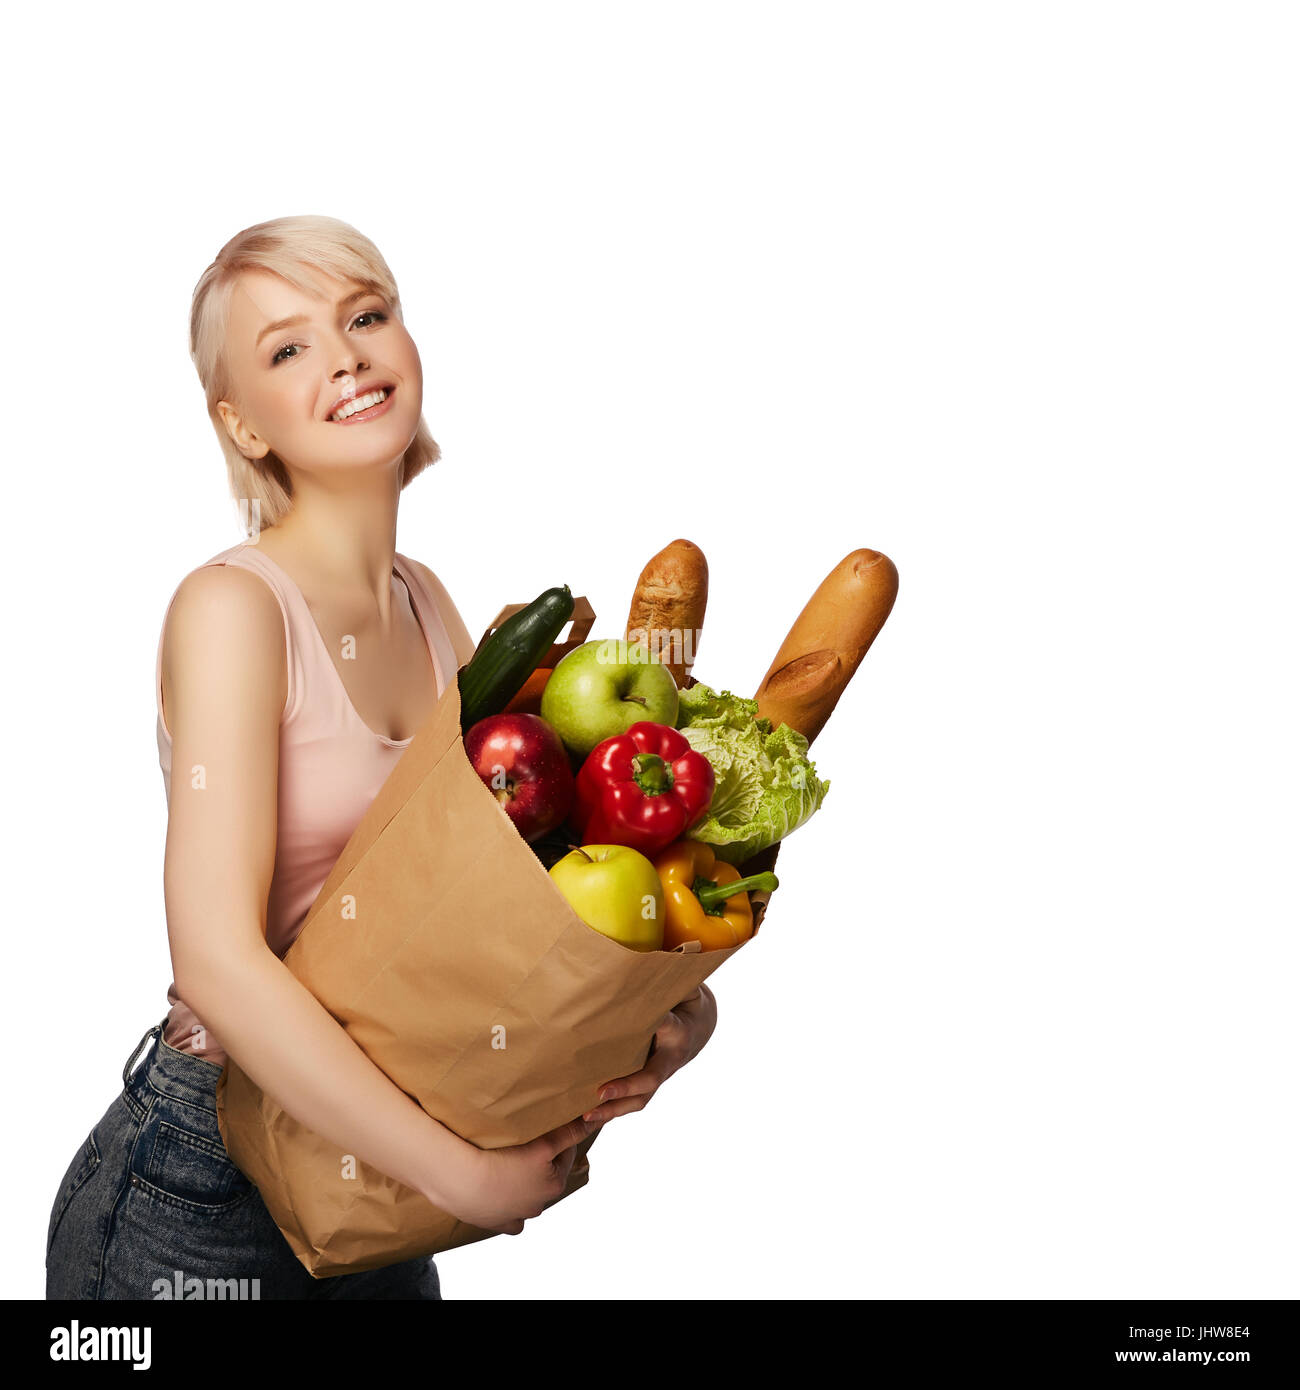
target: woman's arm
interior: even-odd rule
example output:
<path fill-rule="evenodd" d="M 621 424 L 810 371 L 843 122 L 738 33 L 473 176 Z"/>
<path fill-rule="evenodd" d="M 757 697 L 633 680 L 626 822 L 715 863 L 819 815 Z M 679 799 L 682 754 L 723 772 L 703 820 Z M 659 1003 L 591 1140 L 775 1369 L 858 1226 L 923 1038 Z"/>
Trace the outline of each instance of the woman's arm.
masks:
<path fill-rule="evenodd" d="M 163 673 L 164 716 L 172 736 L 172 775 L 164 876 L 167 921 L 176 989 L 224 1049 L 262 1089 L 302 1124 L 455 1214 L 479 1170 L 480 1151 L 431 1118 L 370 1061 L 348 1034 L 272 952 L 264 939 L 266 906 L 274 864 L 277 826 L 279 725 L 287 691 L 282 616 L 274 596 L 259 578 L 233 566 L 200 568 L 184 580 L 171 607 L 164 636 Z"/>

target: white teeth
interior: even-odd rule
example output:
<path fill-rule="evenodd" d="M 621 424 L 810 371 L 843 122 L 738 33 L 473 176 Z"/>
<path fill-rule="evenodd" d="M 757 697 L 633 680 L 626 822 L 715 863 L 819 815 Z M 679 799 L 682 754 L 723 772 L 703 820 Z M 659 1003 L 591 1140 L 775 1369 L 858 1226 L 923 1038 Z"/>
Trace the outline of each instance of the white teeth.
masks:
<path fill-rule="evenodd" d="M 331 416 L 331 420 L 339 422 L 360 411 L 368 408 L 385 400 L 388 393 L 383 388 L 351 401 L 341 407 Z"/>

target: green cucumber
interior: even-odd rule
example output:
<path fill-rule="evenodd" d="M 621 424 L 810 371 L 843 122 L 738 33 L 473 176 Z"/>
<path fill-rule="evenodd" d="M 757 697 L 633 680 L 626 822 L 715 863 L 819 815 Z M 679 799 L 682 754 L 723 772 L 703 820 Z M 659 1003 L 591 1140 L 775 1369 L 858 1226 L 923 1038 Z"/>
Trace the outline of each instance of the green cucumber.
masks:
<path fill-rule="evenodd" d="M 488 638 L 460 673 L 461 724 L 463 733 L 481 719 L 500 712 L 522 688 L 574 613 L 575 602 L 569 586 L 547 589 L 530 604 L 504 621 Z"/>

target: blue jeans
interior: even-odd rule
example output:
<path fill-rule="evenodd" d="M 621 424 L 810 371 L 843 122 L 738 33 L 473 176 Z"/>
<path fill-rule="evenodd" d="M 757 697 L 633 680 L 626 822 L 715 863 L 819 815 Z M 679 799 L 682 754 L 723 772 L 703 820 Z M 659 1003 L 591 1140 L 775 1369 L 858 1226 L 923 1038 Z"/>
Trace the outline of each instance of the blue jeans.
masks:
<path fill-rule="evenodd" d="M 313 1278 L 295 1256 L 255 1187 L 229 1157 L 218 1127 L 214 1092 L 221 1068 L 212 1061 L 177 1051 L 162 1040 L 162 1022 L 150 1029 L 125 1062 L 122 1090 L 79 1148 L 56 1191 L 47 1236 L 46 1299 L 147 1300 L 162 1297 L 313 1299 L 441 1299 L 439 1273 L 432 1257 L 422 1257 L 359 1273 Z M 132 1064 L 147 1041 L 151 1045 L 134 1074 Z"/>

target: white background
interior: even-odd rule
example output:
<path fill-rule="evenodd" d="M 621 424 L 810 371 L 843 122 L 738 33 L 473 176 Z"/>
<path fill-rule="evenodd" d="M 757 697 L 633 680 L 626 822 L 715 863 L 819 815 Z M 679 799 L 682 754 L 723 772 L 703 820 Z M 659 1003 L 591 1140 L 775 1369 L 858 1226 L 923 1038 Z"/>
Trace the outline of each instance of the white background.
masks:
<path fill-rule="evenodd" d="M 165 603 L 186 572 L 242 537 L 185 339 L 192 287 L 225 240 L 250 223 L 304 211 L 342 217 L 376 241 L 396 275 L 425 370 L 425 413 L 445 457 L 403 494 L 397 546 L 442 576 L 476 637 L 500 606 L 567 581 L 618 635 L 641 564 L 676 535 L 704 547 L 712 581 L 697 676 L 750 694 L 806 598 L 843 555 L 864 545 L 888 552 L 902 573 L 894 614 L 813 753 L 832 788 L 823 810 L 784 847 L 779 888 L 761 937 L 713 979 L 721 1016 L 713 1041 L 639 1114 L 612 1121 L 592 1149 L 592 1183 L 523 1232 L 439 1256 L 445 1297 L 1296 1298 L 1296 954 L 1295 389 L 1297 358 L 1296 32 L 1289 6 L 1177 4 L 725 4 L 697 2 L 624 5 L 79 7 L 19 13 L 7 38 L 4 278 L 8 805 L 4 1295 L 42 1297 L 45 1226 L 59 1175 L 118 1090 L 125 1056 L 165 1008 L 170 971 L 162 893 L 165 806 L 155 744 L 154 659 Z"/>

